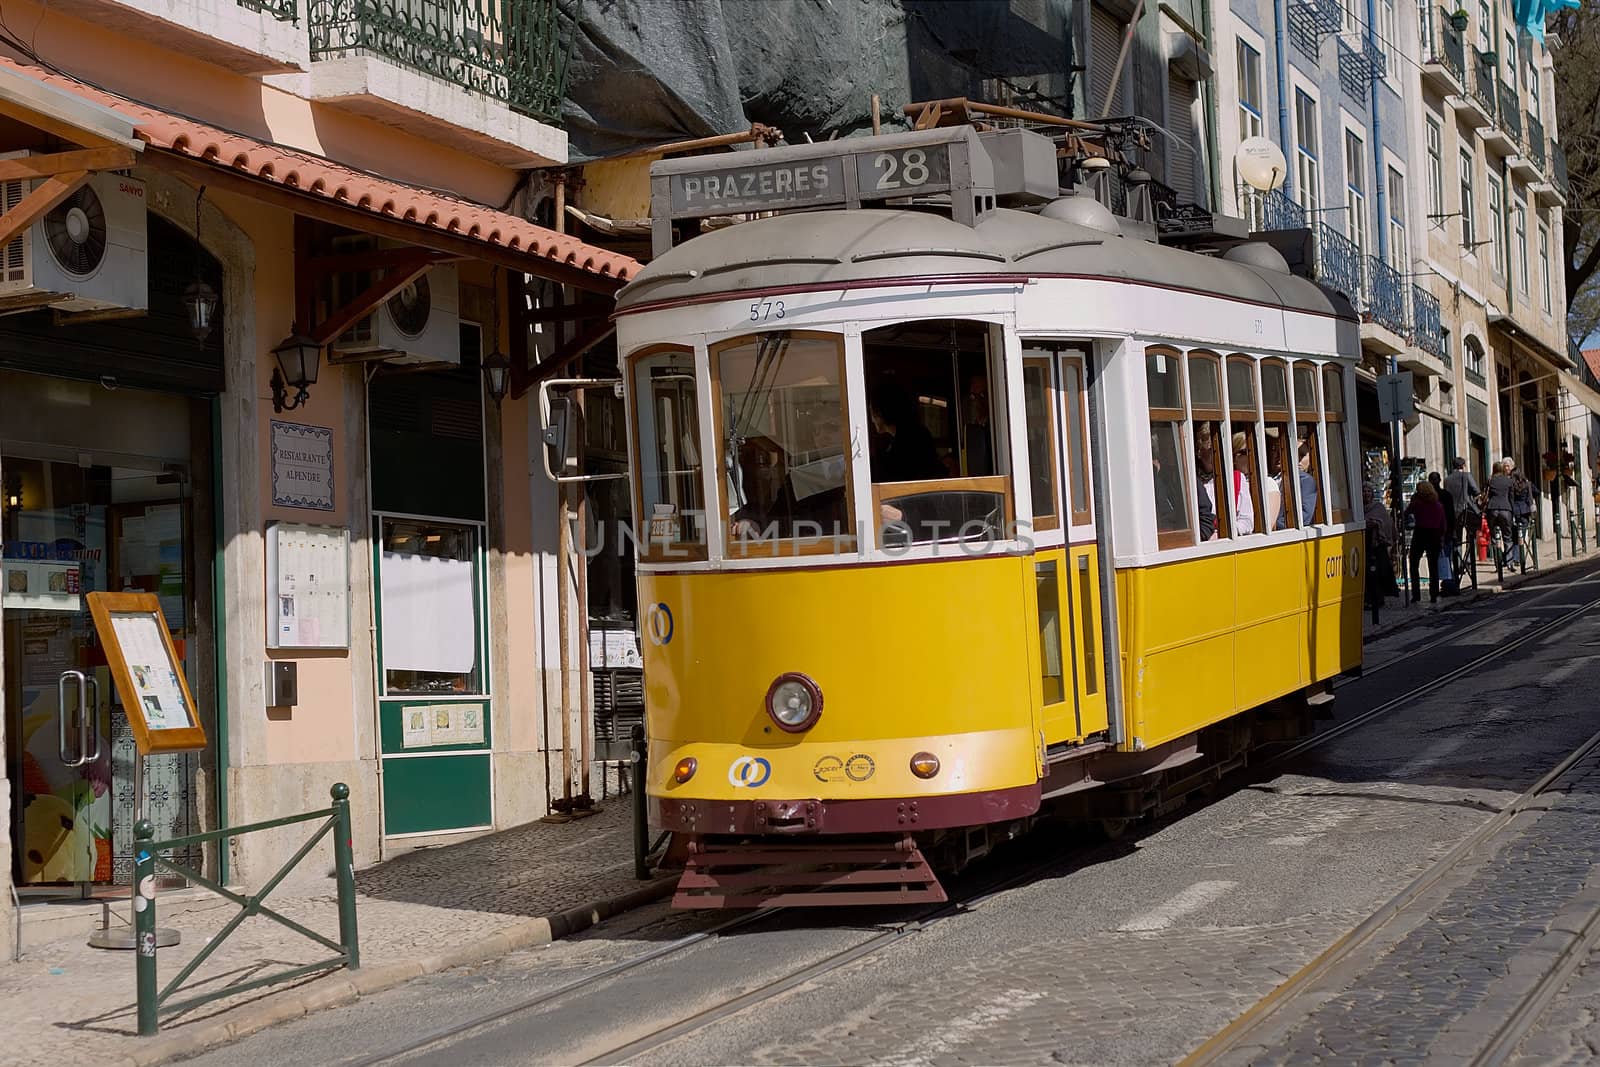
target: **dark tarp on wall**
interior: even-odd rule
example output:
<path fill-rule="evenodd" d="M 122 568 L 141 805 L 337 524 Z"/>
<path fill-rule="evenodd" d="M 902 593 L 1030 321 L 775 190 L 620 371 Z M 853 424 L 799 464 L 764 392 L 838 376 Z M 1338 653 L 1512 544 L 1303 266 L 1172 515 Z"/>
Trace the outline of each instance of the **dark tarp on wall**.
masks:
<path fill-rule="evenodd" d="M 758 121 L 781 129 L 791 142 L 851 135 L 870 128 L 870 95 L 877 91 L 886 125 L 899 123 L 902 105 L 915 100 L 963 96 L 1073 115 L 1073 0 L 580 0 L 562 0 L 563 8 L 578 17 L 562 119 L 570 139 L 570 160 L 577 163 L 676 140 L 736 132 Z"/>

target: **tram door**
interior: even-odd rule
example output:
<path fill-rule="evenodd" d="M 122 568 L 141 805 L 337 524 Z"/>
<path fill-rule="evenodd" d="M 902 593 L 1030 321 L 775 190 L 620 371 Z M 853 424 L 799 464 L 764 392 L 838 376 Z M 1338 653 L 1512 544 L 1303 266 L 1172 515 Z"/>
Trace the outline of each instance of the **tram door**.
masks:
<path fill-rule="evenodd" d="M 1092 500 L 1092 471 L 1087 394 L 1088 349 L 1049 343 L 1025 343 L 1024 384 L 1037 543 L 1035 574 L 1040 624 L 1043 727 L 1047 744 L 1079 739 L 1108 729 L 1097 531 Z"/>

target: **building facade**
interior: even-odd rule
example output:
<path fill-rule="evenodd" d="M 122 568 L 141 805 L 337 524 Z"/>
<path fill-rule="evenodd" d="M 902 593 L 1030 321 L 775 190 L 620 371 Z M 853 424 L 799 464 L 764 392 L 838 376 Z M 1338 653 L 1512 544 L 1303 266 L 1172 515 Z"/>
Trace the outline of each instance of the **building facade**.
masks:
<path fill-rule="evenodd" d="M 86 2 L 8 8 L 31 35 L 0 40 L 0 248 L 0 485 L 4 488 L 0 668 L 6 817 L 0 847 L 23 903 L 125 887 L 131 874 L 132 822 L 142 811 L 162 838 L 324 807 L 333 782 L 350 785 L 358 864 L 441 835 L 512 825 L 545 815 L 564 760 L 560 652 L 555 643 L 553 486 L 535 458 L 528 369 L 553 343 L 525 318 L 548 286 L 608 301 L 635 262 L 525 220 L 527 171 L 565 162 L 565 136 L 555 125 L 569 33 L 553 0 L 454 6 L 435 32 L 370 5 Z M 84 597 L 93 590 L 155 593 L 189 685 L 205 748 L 149 758 L 136 796 L 132 734 Z M 190 857 L 213 878 L 257 886 L 301 843 L 291 828 Z M 0 895 L 0 942 L 12 937 L 11 894 Z"/>
<path fill-rule="evenodd" d="M 1541 487 L 1540 530 L 1547 537 L 1583 509 L 1574 506 L 1584 491 L 1563 476 L 1564 455 L 1589 456 L 1587 390 L 1579 389 L 1565 337 L 1566 298 L 1561 253 L 1566 179 L 1555 115 L 1548 51 L 1514 23 L 1510 5 L 1490 1 L 1460 9 L 1387 0 L 1236 0 L 1217 11 L 1219 158 L 1231 162 L 1246 139 L 1263 136 L 1277 144 L 1287 164 L 1282 187 L 1268 192 L 1247 185 L 1235 164 L 1223 186 L 1222 207 L 1263 230 L 1309 229 L 1308 260 L 1318 280 L 1348 296 L 1362 316 L 1365 357 L 1360 396 L 1368 481 L 1382 492 L 1395 440 L 1378 415 L 1377 379 L 1395 370 L 1413 374 L 1413 412 L 1403 422 L 1398 444 L 1404 488 L 1462 455 L 1481 482 L 1492 463 L 1508 455 Z"/>

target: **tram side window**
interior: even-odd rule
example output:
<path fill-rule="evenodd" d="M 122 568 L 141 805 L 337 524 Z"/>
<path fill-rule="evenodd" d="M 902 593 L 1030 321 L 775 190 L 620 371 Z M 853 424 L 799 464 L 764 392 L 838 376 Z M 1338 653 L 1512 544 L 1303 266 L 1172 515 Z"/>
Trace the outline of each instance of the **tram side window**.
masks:
<path fill-rule="evenodd" d="M 1300 362 L 1293 366 L 1293 379 L 1296 419 L 1296 453 L 1298 494 L 1302 526 L 1325 522 L 1325 504 L 1322 488 L 1322 472 L 1319 428 L 1320 416 L 1316 393 L 1315 369 L 1310 363 Z"/>
<path fill-rule="evenodd" d="M 1328 468 L 1328 500 L 1333 522 L 1349 522 L 1353 517 L 1345 421 L 1344 370 L 1336 366 L 1323 367 L 1325 428 Z"/>
<path fill-rule="evenodd" d="M 1187 357 L 1189 367 L 1190 411 L 1193 421 L 1196 477 L 1201 530 L 1204 535 L 1207 515 L 1211 516 L 1211 533 L 1207 541 L 1230 537 L 1237 529 L 1238 496 L 1225 488 L 1223 457 L 1225 427 L 1218 357 L 1209 353 L 1191 352 Z"/>
<path fill-rule="evenodd" d="M 694 355 L 690 349 L 673 347 L 649 350 L 631 358 L 638 490 L 638 536 L 644 558 L 704 555 L 704 510 Z"/>
<path fill-rule="evenodd" d="M 1161 549 L 1195 544 L 1195 534 L 1190 517 L 1186 454 L 1183 437 L 1185 417 L 1181 357 L 1173 349 L 1149 348 L 1145 357 L 1151 433 L 1152 475 L 1158 543 Z M 1214 530 L 1214 514 L 1209 523 L 1201 516 L 1201 535 L 1208 538 Z"/>
<path fill-rule="evenodd" d="M 1266 529 L 1262 514 L 1262 487 L 1264 483 L 1258 454 L 1256 394 L 1254 360 L 1244 356 L 1233 356 L 1228 359 L 1226 366 L 1227 397 L 1232 435 L 1229 446 L 1234 525 L 1238 535 Z"/>
<path fill-rule="evenodd" d="M 1296 503 L 1296 479 L 1287 475 L 1298 468 L 1292 454 L 1294 437 L 1292 433 L 1288 392 L 1287 369 L 1280 360 L 1264 360 L 1261 364 L 1261 386 L 1264 427 L 1266 477 L 1263 486 L 1263 504 L 1267 530 L 1282 530 L 1300 526 L 1299 509 Z"/>
<path fill-rule="evenodd" d="M 1051 360 L 1044 358 L 1025 358 L 1023 365 L 1023 396 L 1026 421 L 1025 432 L 1028 452 L 1030 492 L 1034 530 L 1053 530 L 1060 526 L 1060 513 L 1055 466 L 1056 446 L 1055 423 L 1055 395 L 1052 385 Z"/>
<path fill-rule="evenodd" d="M 895 324 L 864 332 L 861 342 L 872 432 L 869 463 L 882 545 L 891 546 L 954 540 L 988 541 L 1005 538 L 1012 516 L 1005 450 L 1006 432 L 994 397 L 1003 396 L 997 338 L 987 323 L 952 320 L 930 320 Z"/>
<path fill-rule="evenodd" d="M 843 397 L 843 338 L 835 335 L 781 331 L 730 340 L 712 348 L 711 363 L 718 399 L 718 435 L 722 449 L 720 483 L 728 526 L 728 545 L 731 555 L 759 552 L 758 543 L 794 539 L 820 550 L 853 542 L 847 491 L 847 428 Z"/>

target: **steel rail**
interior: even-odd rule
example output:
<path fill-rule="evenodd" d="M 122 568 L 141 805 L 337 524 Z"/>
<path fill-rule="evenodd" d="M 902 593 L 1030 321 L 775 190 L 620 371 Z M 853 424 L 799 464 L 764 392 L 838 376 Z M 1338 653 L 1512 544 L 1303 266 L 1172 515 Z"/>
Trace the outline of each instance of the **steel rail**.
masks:
<path fill-rule="evenodd" d="M 975 888 L 972 893 L 936 906 L 813 963 L 585 1060 L 586 1066 L 631 1061 L 640 1054 L 695 1031 L 929 929 L 1000 894 L 1068 864 L 1090 862 L 1106 845 L 1079 852 L 1049 857 L 1008 876 Z M 443 1026 L 401 1047 L 339 1062 L 338 1067 L 376 1067 L 427 1052 L 455 1039 L 490 1027 L 725 934 L 737 928 L 780 915 L 791 908 L 762 910 L 685 936 L 634 957 L 622 960 L 574 981 L 460 1023 Z M 1435 679 L 1272 756 L 1266 764 L 1279 763 L 1351 731 L 1414 698 L 1438 688 L 1567 623 L 1600 604 L 1598 598 Z M 1518 603 L 1399 658 L 1405 659 L 1527 607 L 1568 586 L 1563 585 Z M 1589 741 L 1589 747 L 1600 745 L 1599 732 Z"/>
<path fill-rule="evenodd" d="M 1578 763 L 1600 747 L 1600 732 L 1594 733 L 1529 788 L 1507 804 L 1400 891 L 1306 965 L 1180 1061 L 1179 1067 L 1198 1067 L 1219 1062 L 1222 1057 L 1241 1048 L 1279 1011 L 1369 942 L 1421 896 L 1437 884 L 1538 799 Z M 1529 638 L 1548 631 L 1599 605 L 1598 599 L 1530 634 Z M 1600 912 L 1587 923 L 1579 942 L 1600 940 Z M 1497 1042 L 1493 1047 L 1502 1051 L 1500 1058 L 1483 1062 L 1500 1063 L 1513 1048 L 1521 1035 L 1510 1036 L 1509 1023 L 1503 1028 L 1510 1043 Z M 1587 955 L 1577 951 L 1572 959 L 1562 958 L 1557 969 L 1566 966 L 1568 975 Z M 1512 1022 L 1522 1022 L 1521 1010 Z M 1537 1018 L 1536 1010 L 1524 1025 Z M 1437 688 L 1437 681 L 1422 688 Z M 1472 665 L 1482 665 L 1482 657 Z M 1543 995 L 1554 996 L 1553 989 Z"/>
<path fill-rule="evenodd" d="M 631 1061 L 646 1052 L 871 954 L 916 933 L 922 933 L 946 917 L 1061 864 L 1078 857 L 1057 857 L 1029 868 L 979 897 L 943 905 L 927 918 L 907 925 L 904 929 L 885 932 L 729 1000 L 668 1025 L 652 1033 L 585 1061 L 585 1067 Z M 1433 691 L 1600 606 L 1600 597 L 1451 671 L 1271 757 L 1267 764 L 1278 763 L 1346 734 L 1414 698 Z M 1518 798 L 1489 821 L 1495 826 L 1502 825 L 1587 753 L 1600 745 L 1598 732 L 1523 796 Z M 1484 835 L 1481 829 L 1445 858 L 1469 852 Z M 1527 608 L 1528 601 L 1515 607 Z"/>

